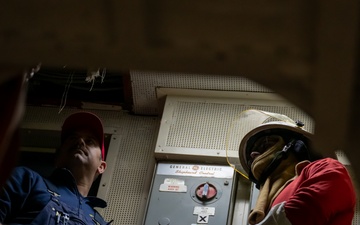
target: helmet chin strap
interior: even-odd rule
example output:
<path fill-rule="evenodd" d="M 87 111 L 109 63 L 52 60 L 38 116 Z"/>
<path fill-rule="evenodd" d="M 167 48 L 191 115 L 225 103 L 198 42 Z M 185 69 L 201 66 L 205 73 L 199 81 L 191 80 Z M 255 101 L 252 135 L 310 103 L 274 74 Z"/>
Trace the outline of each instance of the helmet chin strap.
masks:
<path fill-rule="evenodd" d="M 249 175 L 249 179 L 256 184 L 256 188 L 259 189 L 261 185 L 263 185 L 268 177 L 271 175 L 280 164 L 283 160 L 287 159 L 289 152 L 289 151 L 293 151 L 296 155 L 300 154 L 304 154 L 304 150 L 307 150 L 306 146 L 303 141 L 299 140 L 291 139 L 288 144 L 284 146 L 282 150 L 277 152 L 274 157 L 272 161 L 269 164 L 264 170 L 259 179 L 259 180 L 256 179 L 250 169 Z M 303 159 L 299 160 L 302 161 Z"/>

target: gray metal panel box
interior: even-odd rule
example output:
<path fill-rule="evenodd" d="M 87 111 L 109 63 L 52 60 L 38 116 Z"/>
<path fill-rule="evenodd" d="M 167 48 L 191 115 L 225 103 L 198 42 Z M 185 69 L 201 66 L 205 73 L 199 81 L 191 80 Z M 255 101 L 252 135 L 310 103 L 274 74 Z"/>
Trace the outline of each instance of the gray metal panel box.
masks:
<path fill-rule="evenodd" d="M 147 211 L 144 221 L 144 225 L 195 225 L 199 224 L 218 225 L 222 225 L 231 224 L 233 206 L 235 197 L 236 185 L 236 175 L 230 166 L 195 164 L 186 164 L 168 163 L 158 163 L 155 173 L 149 199 Z"/>

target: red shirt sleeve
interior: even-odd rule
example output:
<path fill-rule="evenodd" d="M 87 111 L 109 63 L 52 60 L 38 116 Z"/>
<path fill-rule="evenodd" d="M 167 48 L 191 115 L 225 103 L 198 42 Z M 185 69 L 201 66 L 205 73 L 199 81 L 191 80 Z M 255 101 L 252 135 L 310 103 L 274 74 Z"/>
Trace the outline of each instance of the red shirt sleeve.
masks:
<path fill-rule="evenodd" d="M 321 224 L 332 225 L 339 224 L 344 225 L 348 224 L 351 225 L 354 214 L 356 199 L 355 189 L 347 170 L 341 163 L 336 160 L 330 158 L 326 158 L 311 163 L 304 168 L 296 179 L 283 190 L 276 199 L 274 203 L 278 201 L 286 201 L 285 208 L 286 216 L 293 225 L 323 225 Z"/>

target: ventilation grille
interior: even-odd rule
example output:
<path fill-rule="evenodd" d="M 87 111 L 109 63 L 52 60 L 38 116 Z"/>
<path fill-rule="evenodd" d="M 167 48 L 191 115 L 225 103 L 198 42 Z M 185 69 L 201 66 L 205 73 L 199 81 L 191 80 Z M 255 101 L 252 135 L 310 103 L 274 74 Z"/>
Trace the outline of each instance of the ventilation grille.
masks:
<path fill-rule="evenodd" d="M 170 127 L 166 144 L 166 146 L 177 147 L 193 148 L 210 149 L 225 150 L 226 148 L 225 144 L 226 136 L 230 127 L 231 122 L 244 110 L 251 109 L 258 109 L 266 111 L 281 113 L 300 120 L 306 123 L 308 127 L 312 128 L 310 121 L 312 120 L 301 112 L 293 107 L 279 106 L 268 106 L 223 104 L 213 103 L 191 102 L 185 102 L 179 101 L 173 113 L 173 122 Z"/>

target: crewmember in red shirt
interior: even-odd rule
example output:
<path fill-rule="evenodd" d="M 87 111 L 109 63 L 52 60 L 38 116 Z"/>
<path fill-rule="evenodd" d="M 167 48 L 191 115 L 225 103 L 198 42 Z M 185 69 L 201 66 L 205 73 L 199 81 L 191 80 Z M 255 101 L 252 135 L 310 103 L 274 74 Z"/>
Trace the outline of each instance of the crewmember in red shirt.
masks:
<path fill-rule="evenodd" d="M 250 211 L 249 224 L 270 225 L 274 224 L 289 225 L 351 225 L 354 214 L 356 199 L 355 190 L 350 175 L 342 163 L 331 157 L 323 157 L 311 148 L 311 140 L 312 134 L 304 130 L 302 122 L 296 122 L 283 115 L 279 117 L 272 113 L 257 111 L 273 118 L 271 122 L 266 122 L 253 129 L 242 138 L 239 149 L 240 162 L 244 170 L 259 190 L 259 195 L 255 207 Z M 274 118 L 286 118 L 288 119 L 274 122 Z"/>

